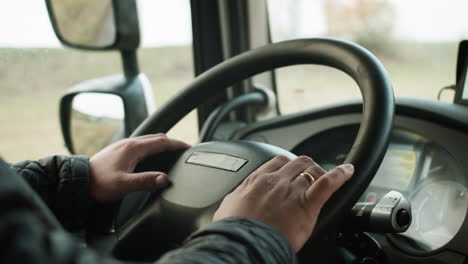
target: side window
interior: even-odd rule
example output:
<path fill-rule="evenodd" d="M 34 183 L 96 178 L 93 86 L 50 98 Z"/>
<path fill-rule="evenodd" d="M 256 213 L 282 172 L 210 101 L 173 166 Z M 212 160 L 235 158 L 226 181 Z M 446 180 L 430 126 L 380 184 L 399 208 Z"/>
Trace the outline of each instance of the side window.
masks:
<path fill-rule="evenodd" d="M 119 53 L 115 51 L 96 52 L 76 50 L 62 47 L 53 32 L 47 14 L 44 1 L 28 1 L 28 8 L 24 8 L 24 3 L 11 1 L 0 4 L 0 123 L 0 156 L 10 163 L 27 159 L 36 159 L 50 155 L 68 153 L 63 142 L 58 117 L 58 106 L 59 100 L 69 87 L 83 81 L 109 75 L 123 73 Z M 191 41 L 190 1 L 164 1 L 138 0 L 142 38 L 142 46 L 138 52 L 141 71 L 147 75 L 154 90 L 156 104 L 161 105 L 189 83 L 193 76 Z M 197 127 L 195 114 L 193 112 L 170 133 L 173 136 L 192 143 L 197 139 Z"/>

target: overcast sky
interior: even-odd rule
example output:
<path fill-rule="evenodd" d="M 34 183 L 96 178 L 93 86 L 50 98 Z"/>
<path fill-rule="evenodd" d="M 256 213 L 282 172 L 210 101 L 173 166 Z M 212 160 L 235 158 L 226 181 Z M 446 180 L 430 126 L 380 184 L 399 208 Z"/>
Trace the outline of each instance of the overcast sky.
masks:
<path fill-rule="evenodd" d="M 44 0 L 10 0 L 8 1 L 0 1 L 0 47 L 42 47 L 61 46 L 53 31 L 49 20 Z M 191 42 L 191 30 L 189 0 L 173 0 L 169 1 L 155 0 L 138 0 L 140 25 L 142 33 L 142 42 L 144 46 L 179 45 L 187 44 Z"/>
<path fill-rule="evenodd" d="M 423 41 L 443 41 L 458 40 L 462 38 L 468 38 L 468 25 L 466 21 L 468 6 L 468 0 L 390 0 L 396 8 L 397 18 L 395 22 L 395 36 L 401 39 L 413 39 Z M 12 0 L 0 2 L 0 47 L 51 47 L 60 45 L 52 31 L 43 0 Z M 142 30 L 142 46 L 179 45 L 188 44 L 191 40 L 189 0 L 138 0 L 139 7 L 140 23 Z M 301 36 L 315 36 L 323 33 L 326 30 L 320 4 L 325 0 L 306 0 L 300 27 Z M 273 13 L 279 15 L 285 11 L 284 7 L 299 0 L 270 0 L 278 3 L 271 7 Z"/>
<path fill-rule="evenodd" d="M 457 41 L 463 38 L 468 38 L 468 23 L 467 19 L 468 4 L 468 0 L 388 0 L 392 5 L 395 11 L 394 30 L 393 34 L 398 39 L 424 41 Z M 301 9 L 299 10 L 302 22 L 299 26 L 295 25 L 290 25 L 293 27 L 299 27 L 300 35 L 296 37 L 311 37 L 327 33 L 326 30 L 325 18 L 323 12 L 323 3 L 328 0 L 268 0 L 271 13 L 280 20 L 287 20 L 286 16 L 289 5 L 293 2 L 301 2 Z M 345 4 L 356 0 L 337 0 Z M 276 23 L 270 19 L 270 23 Z M 288 21 L 280 21 L 279 23 L 284 22 Z"/>

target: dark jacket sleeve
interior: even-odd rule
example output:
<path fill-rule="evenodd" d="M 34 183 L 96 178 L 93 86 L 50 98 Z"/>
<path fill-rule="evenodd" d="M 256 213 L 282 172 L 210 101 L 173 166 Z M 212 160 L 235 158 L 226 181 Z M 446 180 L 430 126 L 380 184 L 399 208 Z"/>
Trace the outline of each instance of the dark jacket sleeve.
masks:
<path fill-rule="evenodd" d="M 82 244 L 75 240 L 63 230 L 62 226 L 57 221 L 50 209 L 31 187 L 25 182 L 23 178 L 17 175 L 10 165 L 6 164 L 0 157 L 0 263 L 97 263 L 96 255 L 82 246 Z"/>
<path fill-rule="evenodd" d="M 58 155 L 49 157 L 36 161 L 24 161 L 12 165 L 16 172 L 22 176 L 42 199 L 66 229 L 72 231 L 80 230 L 84 228 L 91 203 L 88 194 L 89 179 L 90 179 L 89 173 L 88 158 L 84 156 L 62 156 Z"/>
<path fill-rule="evenodd" d="M 249 218 L 235 217 L 216 222 L 193 234 L 181 248 L 172 251 L 163 256 L 157 263 L 160 264 L 174 264 L 191 263 L 195 264 L 210 263 L 264 263 L 275 264 L 285 263 L 292 264 L 297 263 L 296 255 L 285 239 L 281 234 L 270 227 L 258 221 Z"/>
<path fill-rule="evenodd" d="M 48 207 L 44 205 L 44 198 L 38 198 L 34 191 L 9 167 L 0 158 L 0 263 L 89 263 L 123 263 L 117 260 L 100 256 L 94 251 L 65 232 L 53 218 Z M 254 220 L 246 218 L 230 218 L 209 225 L 192 235 L 181 248 L 170 252 L 165 255 L 156 263 L 160 264 L 195 263 L 297 263 L 296 256 L 282 235 L 266 225 Z M 32 165 L 27 165 L 21 170 L 24 172 L 27 167 Z"/>

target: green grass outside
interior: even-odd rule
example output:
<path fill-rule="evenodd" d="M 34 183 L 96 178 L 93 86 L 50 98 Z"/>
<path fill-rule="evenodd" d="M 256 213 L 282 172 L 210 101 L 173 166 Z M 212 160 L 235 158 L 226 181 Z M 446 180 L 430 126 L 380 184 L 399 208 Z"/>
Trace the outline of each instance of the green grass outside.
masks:
<path fill-rule="evenodd" d="M 113 52 L 86 52 L 67 49 L 0 49 L 0 121 L 3 125 L 0 131 L 0 155 L 11 162 L 27 159 L 35 159 L 57 153 L 66 154 L 60 130 L 58 118 L 58 101 L 68 87 L 85 80 L 122 72 L 119 53 Z M 393 53 L 399 56 L 379 57 L 389 73 L 397 96 L 414 96 L 435 99 L 439 88 L 455 83 L 456 44 L 421 44 L 407 43 L 396 46 Z M 359 91 L 350 78 L 335 70 L 317 66 L 296 66 L 282 69 L 277 72 L 280 108 L 285 113 L 292 112 L 359 96 Z M 193 78 L 191 47 L 142 48 L 139 54 L 141 70 L 148 76 L 153 87 L 157 103 L 161 104 L 187 85 Z M 195 144 L 197 138 L 194 112 L 171 133 L 174 136 Z"/>

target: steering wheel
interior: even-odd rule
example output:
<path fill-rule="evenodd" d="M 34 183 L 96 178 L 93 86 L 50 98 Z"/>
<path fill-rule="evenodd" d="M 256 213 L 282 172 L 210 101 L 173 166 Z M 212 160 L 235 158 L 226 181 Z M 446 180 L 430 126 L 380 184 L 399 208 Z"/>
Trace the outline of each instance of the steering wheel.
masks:
<path fill-rule="evenodd" d="M 281 67 L 302 64 L 315 64 L 329 66 L 340 70 L 351 76 L 359 86 L 363 99 L 363 116 L 359 132 L 345 162 L 355 164 L 355 175 L 339 190 L 335 193 L 322 210 L 316 225 L 313 236 L 319 236 L 336 223 L 348 212 L 365 190 L 379 167 L 387 148 L 394 117 L 394 99 L 391 85 L 384 68 L 374 55 L 354 43 L 330 39 L 299 39 L 272 44 L 243 53 L 216 66 L 197 77 L 190 85 L 143 122 L 131 136 L 138 136 L 153 133 L 165 133 L 187 114 L 203 103 L 214 94 L 238 82 L 257 74 Z M 152 260 L 165 251 L 177 246 L 192 232 L 204 225 L 210 223 L 212 215 L 224 197 L 236 187 L 253 171 L 268 160 L 277 155 L 295 156 L 287 151 L 267 144 L 243 141 L 201 143 L 182 153 L 171 162 L 172 168 L 169 173 L 173 186 L 159 195 L 142 192 L 129 195 L 122 202 L 118 222 L 122 223 L 117 233 L 118 241 L 113 253 L 122 259 Z M 145 162 L 157 170 L 158 158 L 154 157 Z M 162 247 L 158 252 L 154 250 L 155 244 Z"/>

